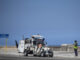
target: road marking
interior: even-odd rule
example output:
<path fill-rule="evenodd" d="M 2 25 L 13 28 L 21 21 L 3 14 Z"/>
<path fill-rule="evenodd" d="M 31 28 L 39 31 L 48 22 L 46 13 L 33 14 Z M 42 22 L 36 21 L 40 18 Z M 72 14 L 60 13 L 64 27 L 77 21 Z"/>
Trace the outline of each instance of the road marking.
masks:
<path fill-rule="evenodd" d="M 31 59 L 52 59 L 54 58 L 47 57 L 43 58 L 45 57 L 0 57 L 0 60 L 3 59 L 18 59 L 16 58 L 21 59 L 19 58 L 24 59 L 28 59 L 26 58 Z"/>

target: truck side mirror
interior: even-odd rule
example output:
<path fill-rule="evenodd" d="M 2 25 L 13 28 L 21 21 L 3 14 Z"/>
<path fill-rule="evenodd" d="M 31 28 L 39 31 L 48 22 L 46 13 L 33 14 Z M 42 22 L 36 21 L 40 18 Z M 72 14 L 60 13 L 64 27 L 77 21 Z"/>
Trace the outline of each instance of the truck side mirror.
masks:
<path fill-rule="evenodd" d="M 44 45 L 47 45 L 47 42 L 44 42 Z"/>

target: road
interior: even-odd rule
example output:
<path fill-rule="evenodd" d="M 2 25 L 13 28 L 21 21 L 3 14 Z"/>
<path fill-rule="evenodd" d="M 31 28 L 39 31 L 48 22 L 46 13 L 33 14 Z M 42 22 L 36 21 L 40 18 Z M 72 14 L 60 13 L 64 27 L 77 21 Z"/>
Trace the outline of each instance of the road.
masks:
<path fill-rule="evenodd" d="M 55 57 L 49 58 L 51 57 L 39 57 L 27 56 L 29 57 L 23 56 L 18 56 L 6 55 L 0 55 L 0 60 L 80 60 L 80 59 L 76 58 L 67 58 Z"/>

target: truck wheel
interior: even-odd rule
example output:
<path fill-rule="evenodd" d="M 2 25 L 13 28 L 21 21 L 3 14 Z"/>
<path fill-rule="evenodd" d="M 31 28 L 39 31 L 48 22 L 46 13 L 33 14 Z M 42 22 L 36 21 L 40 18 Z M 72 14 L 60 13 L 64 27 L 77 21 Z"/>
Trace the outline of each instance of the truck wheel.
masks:
<path fill-rule="evenodd" d="M 41 52 L 41 56 L 44 57 L 45 57 L 44 51 L 42 54 Z"/>
<path fill-rule="evenodd" d="M 28 56 L 28 55 L 27 51 L 24 51 L 24 56 Z"/>
<path fill-rule="evenodd" d="M 53 53 L 52 52 L 50 56 L 49 54 L 49 57 L 53 57 Z"/>
<path fill-rule="evenodd" d="M 33 56 L 38 56 L 34 54 L 33 54 Z"/>

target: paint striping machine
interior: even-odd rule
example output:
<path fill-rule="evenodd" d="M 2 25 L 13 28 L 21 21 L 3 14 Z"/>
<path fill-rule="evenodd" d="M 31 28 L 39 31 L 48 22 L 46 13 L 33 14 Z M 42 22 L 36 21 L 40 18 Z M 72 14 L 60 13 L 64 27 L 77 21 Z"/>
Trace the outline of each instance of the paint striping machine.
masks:
<path fill-rule="evenodd" d="M 18 49 L 18 52 L 21 53 L 22 53 L 26 56 L 28 56 L 28 54 L 33 54 L 33 56 L 46 57 L 53 57 L 53 50 L 46 46 L 48 44 L 45 42 L 45 38 L 42 36 L 38 34 L 39 35 L 32 35 L 31 38 L 25 38 L 25 40 L 20 40 L 18 45 L 17 41 L 16 40 L 16 45 Z"/>

